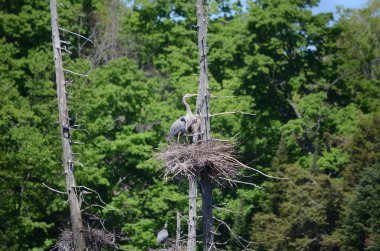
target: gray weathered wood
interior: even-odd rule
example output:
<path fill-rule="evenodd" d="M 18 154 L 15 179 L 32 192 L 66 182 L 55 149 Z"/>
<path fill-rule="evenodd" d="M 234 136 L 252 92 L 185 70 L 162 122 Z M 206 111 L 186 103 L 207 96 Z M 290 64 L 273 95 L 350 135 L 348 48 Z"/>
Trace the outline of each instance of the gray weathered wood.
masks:
<path fill-rule="evenodd" d="M 203 0 L 197 0 L 196 5 L 197 18 L 198 38 L 199 60 L 199 70 L 200 68 L 199 77 L 199 82 L 197 102 L 197 108 L 196 113 L 201 115 L 201 141 L 208 141 L 210 138 L 210 124 L 209 101 L 210 96 L 209 93 L 208 79 L 207 66 L 207 50 L 206 52 L 207 44 L 207 33 L 208 19 L 204 12 Z"/>
<path fill-rule="evenodd" d="M 59 119 L 61 130 L 61 135 L 63 154 L 63 162 L 66 185 L 66 189 L 68 196 L 70 210 L 70 214 L 73 236 L 73 245 L 75 251 L 82 251 L 86 250 L 86 246 L 84 236 L 82 230 L 83 229 L 81 213 L 75 187 L 76 187 L 74 172 L 74 166 L 70 141 L 70 128 L 65 85 L 65 80 L 63 70 L 58 24 L 57 5 L 56 0 L 50 0 L 51 23 L 52 27 L 52 35 L 54 58 L 56 77 L 57 95 L 58 99 Z"/>
<path fill-rule="evenodd" d="M 189 178 L 189 210 L 188 231 L 188 237 L 187 250 L 190 251 L 195 251 L 196 249 L 196 226 L 197 214 L 196 210 L 197 188 L 197 176 L 193 176 Z"/>
<path fill-rule="evenodd" d="M 199 59 L 199 83 L 197 103 L 197 114 L 200 114 L 201 120 L 201 139 L 203 144 L 207 144 L 211 138 L 210 133 L 210 111 L 209 100 L 210 98 L 208 80 L 207 57 L 207 37 L 208 17 L 206 12 L 205 14 L 205 5 L 202 0 L 197 0 L 196 3 L 197 19 L 198 37 Z M 213 221 L 212 206 L 212 187 L 211 180 L 207 171 L 207 169 L 201 173 L 200 182 L 202 194 L 202 220 L 203 242 L 203 251 L 210 251 L 215 250 L 214 243 Z"/>
<path fill-rule="evenodd" d="M 179 212 L 180 211 L 177 211 L 177 215 L 176 219 L 177 223 L 176 230 L 176 236 L 175 249 L 176 251 L 180 251 L 180 238 L 181 232 L 180 234 L 181 228 L 181 216 Z"/>

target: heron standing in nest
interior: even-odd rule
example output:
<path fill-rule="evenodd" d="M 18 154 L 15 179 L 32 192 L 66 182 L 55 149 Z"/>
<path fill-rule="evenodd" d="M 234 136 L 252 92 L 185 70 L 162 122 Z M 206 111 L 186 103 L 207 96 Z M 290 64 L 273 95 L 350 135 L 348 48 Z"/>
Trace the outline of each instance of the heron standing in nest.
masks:
<path fill-rule="evenodd" d="M 181 135 L 185 135 L 188 131 L 191 135 L 197 132 L 201 123 L 199 115 L 194 115 L 191 110 L 190 106 L 186 101 L 186 99 L 190 97 L 197 96 L 197 94 L 185 94 L 182 99 L 182 102 L 186 108 L 186 115 L 179 118 L 173 123 L 170 129 L 169 136 L 168 135 L 167 139 L 169 142 L 172 137 L 177 136 L 177 144 L 179 141 L 179 139 Z"/>

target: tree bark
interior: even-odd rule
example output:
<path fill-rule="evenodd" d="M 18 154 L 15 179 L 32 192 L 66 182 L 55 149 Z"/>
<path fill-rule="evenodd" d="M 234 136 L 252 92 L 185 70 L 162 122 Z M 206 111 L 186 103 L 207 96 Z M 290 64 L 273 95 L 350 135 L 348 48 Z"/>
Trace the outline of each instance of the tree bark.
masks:
<path fill-rule="evenodd" d="M 177 223 L 176 230 L 176 238 L 175 249 L 176 251 L 180 251 L 180 238 L 181 232 L 180 234 L 181 228 L 181 216 L 179 212 L 177 210 L 177 215 L 176 219 Z"/>
<path fill-rule="evenodd" d="M 196 249 L 196 216 L 197 218 L 196 212 L 196 208 L 197 188 L 197 176 L 193 176 L 189 178 L 189 212 L 188 233 L 188 239 L 187 250 L 190 251 L 195 251 Z"/>
<path fill-rule="evenodd" d="M 208 16 L 205 12 L 203 0 L 197 0 L 196 4 L 198 36 L 199 60 L 199 67 L 200 69 L 198 94 L 197 103 L 197 114 L 200 114 L 201 122 L 201 137 L 202 143 L 207 144 L 211 138 L 210 133 L 210 116 L 209 97 L 210 99 L 208 80 L 207 57 L 207 36 Z M 203 250 L 208 251 L 215 250 L 214 243 L 213 223 L 212 204 L 212 189 L 211 180 L 207 171 L 202 172 L 200 177 L 202 196 L 202 219 L 203 241 Z"/>
<path fill-rule="evenodd" d="M 202 172 L 200 176 L 200 181 L 202 193 L 202 218 L 203 246 L 203 250 L 205 251 L 214 250 L 214 241 L 213 224 L 212 201 L 212 191 L 211 180 L 209 174 L 206 172 Z"/>
<path fill-rule="evenodd" d="M 208 18 L 206 14 L 205 16 L 204 9 L 203 0 L 197 0 L 196 6 L 197 16 L 198 39 L 199 59 L 199 66 L 200 70 L 199 75 L 199 84 L 197 102 L 197 109 L 196 113 L 200 114 L 201 120 L 201 141 L 208 141 L 210 138 L 210 124 L 209 101 L 209 88 L 208 84 L 207 61 L 207 50 L 206 52 L 207 44 L 207 32 Z"/>
<path fill-rule="evenodd" d="M 82 251 L 86 250 L 86 246 L 84 236 L 82 231 L 83 227 L 82 222 L 82 218 L 77 195 L 76 192 L 76 185 L 74 173 L 74 166 L 70 141 L 70 128 L 67 104 L 67 99 L 65 87 L 65 80 L 63 70 L 62 59 L 58 26 L 58 20 L 56 0 L 50 0 L 51 23 L 52 27 L 52 35 L 54 58 L 56 77 L 57 95 L 58 99 L 59 121 L 61 129 L 61 136 L 63 152 L 63 163 L 66 182 L 66 191 L 67 191 L 70 209 L 70 215 L 73 237 L 73 245 L 75 251 Z"/>

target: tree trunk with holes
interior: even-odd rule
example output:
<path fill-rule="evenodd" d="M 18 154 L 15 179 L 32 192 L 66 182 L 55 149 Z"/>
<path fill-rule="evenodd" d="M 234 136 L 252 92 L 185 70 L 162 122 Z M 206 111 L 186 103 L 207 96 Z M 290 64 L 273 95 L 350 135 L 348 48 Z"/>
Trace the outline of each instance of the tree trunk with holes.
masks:
<path fill-rule="evenodd" d="M 197 209 L 196 205 L 197 191 L 197 177 L 193 176 L 189 178 L 189 212 L 188 233 L 188 239 L 187 250 L 190 251 L 195 251 L 196 249 L 196 219 L 197 215 L 196 211 Z"/>
<path fill-rule="evenodd" d="M 196 4 L 198 36 L 199 60 L 199 67 L 200 71 L 199 76 L 199 85 L 197 103 L 197 114 L 200 114 L 201 120 L 201 130 L 200 139 L 202 144 L 207 144 L 210 139 L 210 111 L 209 100 L 210 98 L 208 82 L 207 57 L 207 32 L 208 20 L 207 11 L 205 14 L 205 5 L 202 0 L 197 0 Z M 213 223 L 212 204 L 212 186 L 208 171 L 206 170 L 200 174 L 200 181 L 202 196 L 202 221 L 203 243 L 203 250 L 206 251 L 215 250 L 214 243 Z"/>
<path fill-rule="evenodd" d="M 70 215 L 73 237 L 73 246 L 75 251 L 82 251 L 86 250 L 86 246 L 84 236 L 82 230 L 83 229 L 81 212 L 78 199 L 76 192 L 76 185 L 74 173 L 74 166 L 70 141 L 70 128 L 66 94 L 61 51 L 58 24 L 57 4 L 55 0 L 50 0 L 51 23 L 52 27 L 52 37 L 55 67 L 59 117 L 59 122 L 61 129 L 61 135 L 63 154 L 63 162 L 66 185 L 70 210 Z"/>

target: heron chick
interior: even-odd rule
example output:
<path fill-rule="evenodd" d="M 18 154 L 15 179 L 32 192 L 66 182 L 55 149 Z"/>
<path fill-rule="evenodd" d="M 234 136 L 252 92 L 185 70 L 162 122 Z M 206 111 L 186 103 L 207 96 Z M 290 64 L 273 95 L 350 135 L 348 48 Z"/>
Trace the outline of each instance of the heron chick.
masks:
<path fill-rule="evenodd" d="M 191 110 L 190 106 L 186 101 L 186 99 L 190 97 L 197 96 L 197 94 L 185 94 L 182 99 L 182 102 L 186 108 L 186 115 L 179 118 L 173 123 L 170 129 L 169 136 L 168 135 L 167 139 L 169 142 L 172 137 L 177 136 L 177 142 L 176 140 L 177 144 L 181 135 L 185 135 L 188 132 L 192 134 L 196 133 L 200 125 L 200 120 L 199 115 L 194 115 Z"/>

